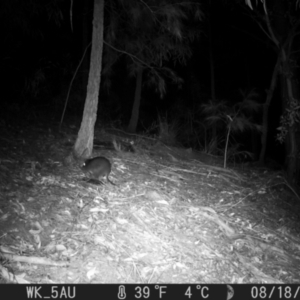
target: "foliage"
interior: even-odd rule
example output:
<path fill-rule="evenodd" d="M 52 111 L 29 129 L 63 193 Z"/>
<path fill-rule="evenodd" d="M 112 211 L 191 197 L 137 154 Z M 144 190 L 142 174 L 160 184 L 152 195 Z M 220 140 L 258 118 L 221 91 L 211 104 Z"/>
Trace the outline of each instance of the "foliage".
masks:
<path fill-rule="evenodd" d="M 171 0 L 166 1 L 152 0 L 144 1 L 120 0 L 118 1 L 111 1 L 109 5 L 109 12 L 110 20 L 105 33 L 105 46 L 104 53 L 104 65 L 103 74 L 106 75 L 106 86 L 110 87 L 109 78 L 113 73 L 112 66 L 119 60 L 121 56 L 126 55 L 126 63 L 129 75 L 133 77 L 141 66 L 146 72 L 146 84 L 150 86 L 154 86 L 162 97 L 166 91 L 164 78 L 168 78 L 173 82 L 180 85 L 182 81 L 171 68 L 165 65 L 170 62 L 175 63 L 185 63 L 187 58 L 191 56 L 191 51 L 189 47 L 189 42 L 196 38 L 199 32 L 187 27 L 186 23 L 192 15 L 195 19 L 199 19 L 203 16 L 197 2 L 184 1 L 178 2 Z"/>
<path fill-rule="evenodd" d="M 281 57 L 281 73 L 284 78 L 289 81 L 292 75 L 292 69 L 296 69 L 297 67 L 294 61 L 292 48 L 295 48 L 295 38 L 300 34 L 299 27 L 300 24 L 299 19 L 299 6 L 300 2 L 299 0 L 289 1 L 285 7 L 285 11 L 281 11 L 279 16 L 280 5 L 271 2 L 267 4 L 266 0 L 260 0 L 263 7 L 263 12 L 257 22 L 268 38 L 276 46 L 275 49 Z M 299 123 L 300 117 L 300 107 L 299 102 L 295 99 L 289 100 L 293 97 L 291 95 L 285 98 L 286 104 L 286 108 L 280 119 L 280 126 L 276 129 L 278 130 L 277 139 L 280 143 L 283 143 L 289 130 L 295 123 Z M 279 22 L 281 24 L 285 23 L 285 31 L 279 30 L 275 24 Z M 253 11 L 252 3 L 255 1 L 245 0 L 246 5 Z M 259 1 L 255 0 L 256 7 Z M 281 17 L 280 21 L 275 19 Z M 258 11 L 254 14 L 258 15 Z"/>
<path fill-rule="evenodd" d="M 41 42 L 45 37 L 45 26 L 48 30 L 54 23 L 56 27 L 60 26 L 63 19 L 62 9 L 58 6 L 64 0 L 33 0 L 29 1 L 17 0 L 2 0 L 0 3 L 0 25 L 2 29 L 1 33 L 2 43 L 6 46 L 1 48 L 2 66 L 5 74 L 6 67 L 9 72 L 14 69 L 18 70 L 13 79 L 19 78 L 25 82 L 22 92 L 26 95 L 30 95 L 33 99 L 39 96 L 43 93 L 47 95 L 49 92 L 48 88 L 49 84 L 49 78 L 50 74 L 55 72 L 57 78 L 57 65 L 45 57 L 37 59 L 41 52 L 43 46 Z M 22 69 L 27 70 L 24 72 L 18 72 Z"/>
<path fill-rule="evenodd" d="M 227 123 L 227 128 L 231 127 L 231 130 L 236 131 L 242 132 L 249 129 L 255 129 L 260 130 L 260 126 L 257 125 L 252 122 L 251 117 L 253 114 L 259 112 L 263 106 L 254 99 L 259 95 L 253 90 L 247 93 L 241 90 L 240 90 L 243 100 L 230 107 L 226 101 L 222 100 L 213 102 L 212 100 L 202 105 L 203 112 L 207 115 L 206 122 L 211 126 L 217 123 Z"/>
<path fill-rule="evenodd" d="M 299 102 L 295 99 L 294 98 L 291 102 L 290 100 L 289 108 L 286 108 L 284 114 L 281 116 L 280 121 L 281 126 L 280 126 L 276 129 L 280 132 L 277 135 L 277 140 L 281 143 L 283 143 L 288 132 L 288 128 L 293 126 L 296 122 L 297 123 L 299 124 L 300 120 L 300 106 Z"/>
<path fill-rule="evenodd" d="M 159 116 L 158 118 L 159 134 L 158 136 L 159 140 L 163 142 L 168 145 L 175 145 L 176 143 L 176 139 L 178 131 L 178 125 L 179 127 L 178 120 L 172 119 L 172 121 L 170 122 L 167 117 L 168 116 L 164 117 Z"/>
<path fill-rule="evenodd" d="M 235 142 L 234 144 L 229 147 L 228 146 L 227 155 L 227 160 L 232 162 L 234 163 L 245 162 L 243 161 L 250 159 L 248 158 L 253 159 L 253 153 L 250 152 L 245 150 L 240 150 L 240 149 L 242 145 L 239 143 Z"/>
<path fill-rule="evenodd" d="M 49 1 L 37 0 L 26 1 L 18 0 L 1 0 L 0 15 L 0 19 L 2 23 L 2 27 L 5 23 L 6 30 L 1 32 L 5 34 L 4 41 L 7 43 L 16 43 L 18 39 L 14 38 L 16 33 L 20 39 L 20 35 L 22 35 L 25 37 L 40 38 L 42 37 L 42 31 L 40 30 L 41 26 L 36 26 L 35 22 L 38 21 L 34 18 L 44 15 L 47 17 L 47 21 L 53 21 L 58 27 L 63 19 L 62 12 L 58 5 L 64 1 L 62 0 L 53 0 Z"/>
<path fill-rule="evenodd" d="M 252 116 L 261 110 L 262 106 L 256 99 L 258 95 L 254 89 L 248 92 L 240 91 L 243 100 L 231 106 L 224 100 L 214 102 L 211 100 L 207 103 L 202 105 L 203 111 L 207 116 L 205 121 L 211 126 L 218 124 L 220 125 L 225 123 L 227 131 L 226 138 L 225 152 L 224 159 L 224 167 L 226 167 L 228 145 L 231 132 L 243 132 L 247 130 L 256 130 L 261 131 L 261 125 L 255 124 L 252 120 Z"/>

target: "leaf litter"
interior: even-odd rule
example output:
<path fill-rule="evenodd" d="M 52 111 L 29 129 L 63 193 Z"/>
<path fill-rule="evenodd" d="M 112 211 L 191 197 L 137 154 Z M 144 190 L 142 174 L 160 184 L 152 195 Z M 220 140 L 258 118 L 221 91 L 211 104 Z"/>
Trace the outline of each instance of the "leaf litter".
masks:
<path fill-rule="evenodd" d="M 300 203 L 296 195 L 287 184 L 282 173 L 243 165 L 223 169 L 221 163 L 203 154 L 165 146 L 159 143 L 149 143 L 142 137 L 136 140 L 136 153 L 124 153 L 107 149 L 95 149 L 93 156 L 99 155 L 107 157 L 112 163 L 112 177 L 117 186 L 88 184 L 82 180 L 83 174 L 75 163 L 64 165 L 64 157 L 73 149 L 70 141 L 75 141 L 76 134 L 67 130 L 62 135 L 46 131 L 41 135 L 42 129 L 30 128 L 22 133 L 22 139 L 5 137 L 3 149 L 15 149 L 11 151 L 3 151 L 0 163 L 0 278 L 3 282 L 36 283 L 223 283 L 299 283 L 300 265 L 300 242 L 299 233 Z M 102 131 L 100 137 L 107 141 L 118 138 Z"/>

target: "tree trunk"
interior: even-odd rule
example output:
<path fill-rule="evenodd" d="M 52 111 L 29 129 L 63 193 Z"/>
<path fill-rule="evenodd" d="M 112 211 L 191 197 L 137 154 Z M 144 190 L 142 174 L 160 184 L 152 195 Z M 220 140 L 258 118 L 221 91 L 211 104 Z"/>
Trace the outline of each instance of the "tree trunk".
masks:
<path fill-rule="evenodd" d="M 81 3 L 83 11 L 82 18 L 82 53 L 85 53 L 86 49 L 88 46 L 91 38 L 90 33 L 90 26 L 89 28 L 90 23 L 90 19 L 88 18 L 91 7 L 90 1 L 84 1 Z M 82 74 L 81 78 L 82 86 L 80 90 L 82 97 L 86 97 L 86 90 L 88 79 L 89 64 L 90 60 L 89 59 L 89 55 L 87 55 L 88 51 L 83 59 L 82 66 L 82 70 L 81 74 Z"/>
<path fill-rule="evenodd" d="M 297 159 L 297 153 L 296 132 L 296 124 L 294 123 L 293 125 L 289 127 L 288 136 L 287 134 L 286 141 L 286 146 L 287 154 L 285 160 L 285 164 L 286 172 L 288 180 L 291 184 L 295 185 L 300 182 L 299 181 L 299 159 Z"/>
<path fill-rule="evenodd" d="M 209 3 L 209 14 L 208 23 L 209 53 L 210 74 L 210 78 L 211 98 L 213 103 L 216 103 L 216 98 L 215 79 L 215 68 L 213 50 L 213 37 L 212 22 L 213 24 L 212 15 L 212 10 L 213 12 L 212 5 L 212 0 L 210 0 Z M 217 123 L 213 123 L 211 126 L 211 135 L 210 150 L 213 154 L 217 148 L 218 145 L 217 140 Z"/>
<path fill-rule="evenodd" d="M 137 124 L 139 117 L 139 109 L 141 100 L 142 82 L 143 68 L 141 67 L 139 67 L 137 72 L 136 83 L 135 95 L 134 100 L 131 116 L 130 122 L 128 126 L 128 132 L 134 133 L 135 131 L 136 133 Z"/>
<path fill-rule="evenodd" d="M 209 5 L 209 17 L 208 21 L 209 39 L 209 54 L 210 70 L 210 74 L 211 92 L 211 97 L 213 101 L 213 103 L 216 99 L 215 80 L 215 68 L 214 64 L 213 47 L 213 40 L 212 21 L 212 5 L 211 0 L 210 0 Z"/>
<path fill-rule="evenodd" d="M 269 90 L 268 91 L 266 100 L 263 106 L 263 122 L 262 126 L 261 145 L 262 147 L 260 152 L 259 159 L 259 163 L 263 165 L 264 164 L 265 156 L 267 145 L 268 125 L 268 116 L 269 108 L 274 92 L 277 82 L 280 64 L 280 54 L 278 54 L 277 62 L 274 68 L 271 81 Z"/>
<path fill-rule="evenodd" d="M 97 116 L 97 112 L 98 100 L 101 76 L 102 64 L 103 40 L 103 29 L 104 7 L 104 0 L 94 0 L 93 30 L 92 37 L 92 46 L 90 63 L 90 67 L 86 98 L 82 122 L 74 148 L 73 152 L 75 157 L 82 157 L 80 156 L 88 157 L 91 155 L 93 147 L 94 131 L 94 127 L 96 120 Z"/>
<path fill-rule="evenodd" d="M 281 63 L 282 76 L 283 78 L 282 83 L 286 91 L 285 95 L 283 95 L 282 100 L 283 106 L 285 104 L 288 123 L 287 127 L 288 131 L 285 142 L 286 147 L 285 160 L 285 165 L 288 178 L 288 181 L 292 183 L 296 183 L 296 178 L 299 174 L 299 158 L 297 156 L 297 149 L 299 149 L 299 141 L 297 141 L 297 134 L 295 116 L 300 111 L 298 110 L 300 93 L 295 78 L 297 78 L 297 65 L 293 62 L 297 62 L 297 57 L 293 57 L 292 52 L 299 49 L 294 49 L 291 47 L 295 47 L 294 39 L 296 35 L 294 34 L 290 35 L 291 30 L 296 30 L 296 24 L 290 25 L 288 17 L 291 17 L 291 7 L 288 1 L 280 0 L 275 0 L 272 4 L 274 19 L 271 21 L 268 14 L 265 15 L 266 24 L 268 28 L 269 35 L 279 51 Z"/>
<path fill-rule="evenodd" d="M 292 184 L 298 184 L 300 170 L 299 167 L 300 163 L 300 159 L 298 156 L 299 142 L 297 139 L 297 127 L 299 127 L 298 123 L 294 120 L 288 128 L 288 134 L 286 138 L 286 153 L 285 164 L 288 180 Z M 282 53 L 283 59 L 283 75 L 285 79 L 286 83 L 286 108 L 291 112 L 296 113 L 296 108 L 299 107 L 299 101 L 300 93 L 298 84 L 297 79 L 297 66 L 293 67 L 290 62 L 294 63 L 295 59 L 290 54 L 289 57 L 283 49 Z"/>

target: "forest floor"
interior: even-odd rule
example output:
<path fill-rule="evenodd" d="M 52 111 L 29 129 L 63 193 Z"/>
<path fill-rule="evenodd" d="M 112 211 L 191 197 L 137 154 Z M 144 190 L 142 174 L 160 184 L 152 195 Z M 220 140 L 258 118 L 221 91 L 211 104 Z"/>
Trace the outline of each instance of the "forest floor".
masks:
<path fill-rule="evenodd" d="M 116 151 L 111 147 L 101 148 L 101 142 L 111 143 L 114 138 L 121 143 L 126 135 L 116 131 L 96 130 L 93 156 L 105 156 L 113 163 L 110 178 L 115 184 L 94 185 L 84 181 L 84 176 L 77 163 L 65 164 L 64 160 L 72 150 L 80 124 L 65 126 L 60 132 L 43 124 L 12 126 L 2 123 L 0 129 L 0 282 L 39 283 L 230 283 L 300 283 L 300 201 L 285 180 L 282 172 L 263 168 L 256 168 L 246 164 L 231 165 L 224 170 L 219 159 L 189 150 L 167 146 L 155 140 L 140 136 L 131 136 L 135 146 L 135 152 Z"/>

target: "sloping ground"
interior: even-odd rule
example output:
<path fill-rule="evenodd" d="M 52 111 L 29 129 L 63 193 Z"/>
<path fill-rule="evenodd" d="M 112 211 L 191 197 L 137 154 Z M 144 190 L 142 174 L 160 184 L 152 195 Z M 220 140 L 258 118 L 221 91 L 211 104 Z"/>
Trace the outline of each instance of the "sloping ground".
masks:
<path fill-rule="evenodd" d="M 102 155 L 110 159 L 113 164 L 113 171 L 110 177 L 118 186 L 107 184 L 99 186 L 84 182 L 82 173 L 77 164 L 64 165 L 63 161 L 71 149 L 76 137 L 76 129 L 69 128 L 57 134 L 41 126 L 9 129 L 1 126 L 0 195 L 0 277 L 2 282 L 57 283 L 274 283 L 291 283 L 300 282 L 300 239 L 299 235 L 300 201 L 284 181 L 282 174 L 248 167 L 223 170 L 216 162 L 208 161 L 202 155 L 168 147 L 140 137 L 135 138 L 136 153 L 120 152 L 96 148 L 93 156 Z M 110 141 L 113 137 L 102 132 L 95 135 L 98 140 Z"/>

